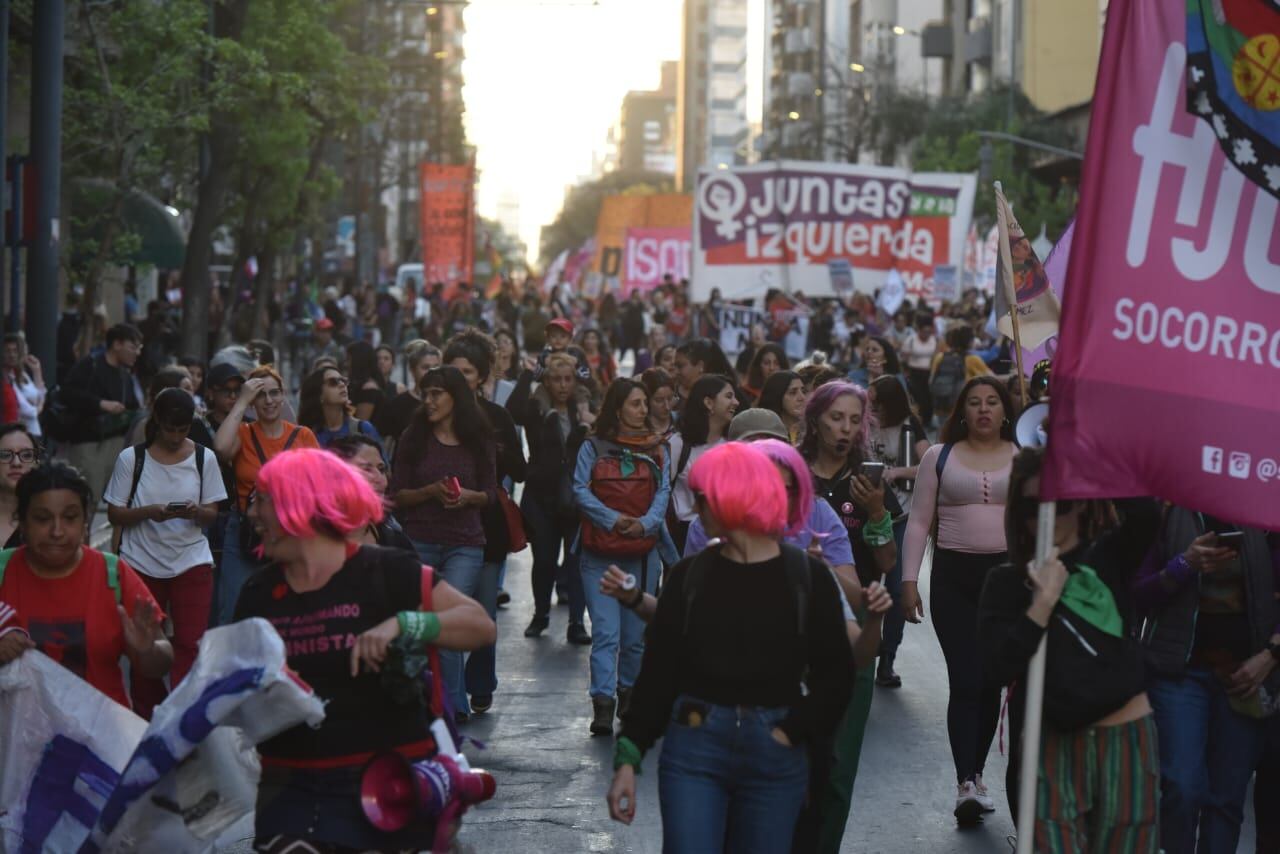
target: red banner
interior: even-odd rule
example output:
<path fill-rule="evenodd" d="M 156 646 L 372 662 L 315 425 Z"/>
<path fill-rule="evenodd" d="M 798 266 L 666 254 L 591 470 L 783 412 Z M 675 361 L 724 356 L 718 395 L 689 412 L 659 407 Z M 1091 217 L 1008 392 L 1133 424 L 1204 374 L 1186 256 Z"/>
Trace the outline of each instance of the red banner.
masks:
<path fill-rule="evenodd" d="M 425 283 L 445 283 L 447 299 L 461 282 L 471 282 L 474 263 L 474 166 L 424 163 L 420 167 L 420 217 L 422 257 Z"/>

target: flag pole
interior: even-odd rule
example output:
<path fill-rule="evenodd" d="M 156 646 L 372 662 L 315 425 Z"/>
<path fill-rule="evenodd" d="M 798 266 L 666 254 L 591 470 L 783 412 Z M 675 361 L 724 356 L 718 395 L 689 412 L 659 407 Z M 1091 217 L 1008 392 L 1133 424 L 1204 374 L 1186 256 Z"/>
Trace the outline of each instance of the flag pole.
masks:
<path fill-rule="evenodd" d="M 1024 724 L 1018 783 L 1018 813 L 1016 819 L 1016 854 L 1032 854 L 1035 834 L 1035 818 L 1046 659 L 1046 631 L 1029 663 L 1026 679 Z M 1055 530 L 1056 506 L 1054 501 L 1042 501 L 1039 505 L 1035 554 L 1036 568 L 1047 558 L 1053 546 Z"/>
<path fill-rule="evenodd" d="M 1030 404 L 1026 382 L 1023 360 L 1023 349 L 1021 343 L 1017 307 L 1016 289 L 1011 275 L 1004 276 L 1006 292 L 1005 297 L 1009 305 L 1020 394 L 1023 409 Z M 1006 271 L 1011 273 L 1012 264 L 1007 222 L 1005 222 L 1005 228 L 1001 230 L 1000 241 L 1001 264 L 1005 266 Z M 995 181 L 994 186 L 999 196 L 997 203 L 997 212 L 998 222 L 1004 220 L 1000 215 L 999 201 L 1004 199 L 1001 181 Z"/>

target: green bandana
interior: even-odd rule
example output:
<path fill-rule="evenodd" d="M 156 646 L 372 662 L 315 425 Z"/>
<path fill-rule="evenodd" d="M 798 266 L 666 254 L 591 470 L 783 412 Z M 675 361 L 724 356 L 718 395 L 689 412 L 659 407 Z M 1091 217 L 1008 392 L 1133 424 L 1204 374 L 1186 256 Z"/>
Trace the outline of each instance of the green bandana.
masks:
<path fill-rule="evenodd" d="M 1123 622 L 1111 591 L 1090 566 L 1076 563 L 1076 571 L 1069 574 L 1060 598 L 1061 603 L 1073 613 L 1099 630 L 1115 637 L 1123 637 Z"/>

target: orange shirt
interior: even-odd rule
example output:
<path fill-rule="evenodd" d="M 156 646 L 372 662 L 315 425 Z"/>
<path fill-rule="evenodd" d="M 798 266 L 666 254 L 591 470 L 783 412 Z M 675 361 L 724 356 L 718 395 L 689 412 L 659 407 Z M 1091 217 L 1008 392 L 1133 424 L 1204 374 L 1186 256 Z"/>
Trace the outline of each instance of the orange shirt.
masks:
<path fill-rule="evenodd" d="M 315 436 L 309 428 L 299 426 L 282 420 L 284 429 L 278 437 L 268 437 L 257 423 L 241 423 L 238 432 L 240 447 L 234 462 L 239 509 L 247 511 L 247 499 L 255 487 L 258 473 L 264 461 L 259 457 L 252 437 L 256 436 L 264 456 L 268 461 L 283 450 L 288 439 L 295 429 L 299 431 L 289 448 L 320 448 Z"/>
<path fill-rule="evenodd" d="M 16 609 L 16 624 L 28 632 L 39 650 L 126 708 L 130 707 L 119 658 L 125 653 L 124 635 L 114 593 L 108 583 L 105 561 L 101 553 L 85 546 L 80 564 L 70 575 L 55 579 L 41 578 L 30 571 L 25 546 L 19 548 L 9 561 L 0 590 L 0 600 Z M 121 603 L 130 616 L 139 598 L 154 605 L 155 601 L 148 589 L 132 568 L 120 559 L 118 566 Z"/>

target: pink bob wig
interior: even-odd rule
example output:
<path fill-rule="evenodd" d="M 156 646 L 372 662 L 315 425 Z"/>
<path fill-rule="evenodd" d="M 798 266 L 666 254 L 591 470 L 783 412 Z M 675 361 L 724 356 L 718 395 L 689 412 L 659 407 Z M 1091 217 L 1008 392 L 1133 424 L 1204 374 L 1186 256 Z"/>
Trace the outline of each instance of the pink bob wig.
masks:
<path fill-rule="evenodd" d="M 299 538 L 315 536 L 321 533 L 344 538 L 350 533 L 382 520 L 384 513 L 382 500 L 368 484 L 361 473 L 332 453 L 317 449 L 298 449 L 278 454 L 260 469 L 255 488 L 270 497 L 279 524 L 288 535 Z"/>
<path fill-rule="evenodd" d="M 794 493 L 788 492 L 788 502 L 789 510 L 785 535 L 790 536 L 797 535 L 807 527 L 814 503 L 814 491 L 812 474 L 798 451 L 788 443 L 775 439 L 768 439 L 751 443 L 752 447 L 759 449 L 777 466 L 791 472 L 795 485 Z"/>
<path fill-rule="evenodd" d="M 692 490 L 703 498 L 711 515 L 723 530 L 779 537 L 787 527 L 788 517 L 787 494 L 777 467 L 765 453 L 750 444 L 731 442 L 716 446 L 699 457 L 690 470 L 689 483 Z"/>
<path fill-rule="evenodd" d="M 865 460 L 870 454 L 869 432 L 874 418 L 867 391 L 861 386 L 845 380 L 837 380 L 822 385 L 814 389 L 807 400 L 804 412 L 805 430 L 800 450 L 803 458 L 811 460 L 817 458 L 819 437 L 818 421 L 842 396 L 851 395 L 860 401 L 862 408 L 861 430 L 853 437 L 849 454 Z"/>

